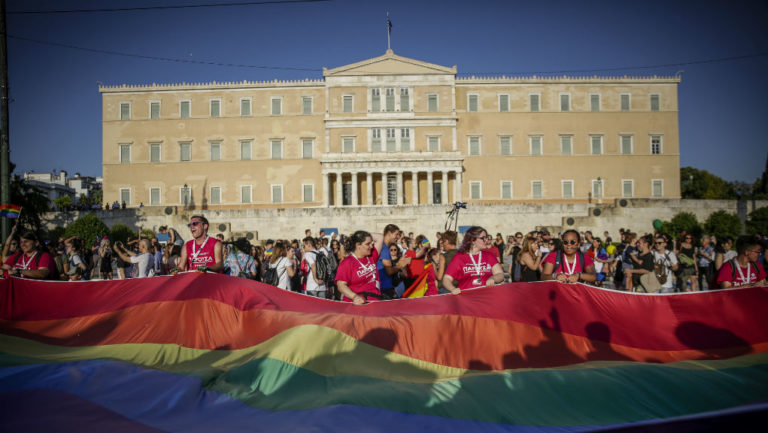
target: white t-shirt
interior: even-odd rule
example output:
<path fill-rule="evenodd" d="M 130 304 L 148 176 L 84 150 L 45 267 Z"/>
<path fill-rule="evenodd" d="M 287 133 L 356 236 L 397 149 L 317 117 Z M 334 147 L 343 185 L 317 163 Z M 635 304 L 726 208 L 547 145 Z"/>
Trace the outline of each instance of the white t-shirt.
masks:
<path fill-rule="evenodd" d="M 286 257 L 282 257 L 274 263 L 270 263 L 270 268 L 276 268 L 279 279 L 277 287 L 281 288 L 285 290 L 291 290 L 291 282 L 287 270 L 288 267 L 293 267 L 292 262 Z"/>
<path fill-rule="evenodd" d="M 326 287 L 324 282 L 320 281 L 319 283 L 315 280 L 313 275 L 311 271 L 311 266 L 316 263 L 317 254 L 325 254 L 317 250 L 312 251 L 308 252 L 304 255 L 304 259 L 307 264 L 308 270 L 306 278 L 306 291 L 326 291 Z"/>
<path fill-rule="evenodd" d="M 130 262 L 134 264 L 138 264 L 138 273 L 137 277 L 139 278 L 150 277 L 150 270 L 154 270 L 151 265 L 152 257 L 151 253 L 143 253 L 136 255 L 130 257 Z"/>
<path fill-rule="evenodd" d="M 653 249 L 653 257 L 654 263 L 664 263 L 666 270 L 666 276 L 667 278 L 665 284 L 660 288 L 665 289 L 671 289 L 674 285 L 672 267 L 679 263 L 675 253 L 670 251 L 666 251 L 662 254 Z"/>

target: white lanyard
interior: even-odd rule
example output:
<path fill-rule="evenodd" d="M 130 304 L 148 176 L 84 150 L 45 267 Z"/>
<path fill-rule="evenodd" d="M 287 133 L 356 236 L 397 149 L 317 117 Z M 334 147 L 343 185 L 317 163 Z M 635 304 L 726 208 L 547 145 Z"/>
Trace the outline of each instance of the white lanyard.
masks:
<path fill-rule="evenodd" d="M 28 261 L 24 261 L 24 256 L 26 255 L 22 253 L 21 259 L 22 269 L 27 270 L 29 269 L 29 266 L 37 254 L 37 250 L 29 259 Z"/>
<path fill-rule="evenodd" d="M 738 262 L 734 261 L 735 266 L 741 280 L 741 281 L 745 281 L 741 284 L 748 284 L 750 283 L 751 275 L 751 269 L 750 263 L 747 263 L 747 276 L 745 277 L 742 271 L 740 265 L 739 267 Z"/>
<path fill-rule="evenodd" d="M 570 275 L 574 274 L 576 267 L 576 266 L 578 259 L 576 255 L 574 255 L 574 260 L 572 266 L 569 266 L 568 260 L 567 256 L 564 255 L 564 260 L 565 270 L 566 275 Z"/>
<path fill-rule="evenodd" d="M 206 235 L 206 237 L 204 241 L 201 245 L 199 249 L 195 252 L 195 242 L 193 238 L 192 243 L 192 253 L 193 251 L 192 258 L 192 262 L 194 263 L 197 257 L 201 252 L 205 246 L 209 238 L 210 237 Z"/>
<path fill-rule="evenodd" d="M 471 253 L 468 253 L 469 257 L 472 262 L 475 269 L 475 271 L 476 275 L 480 276 L 481 275 L 482 255 L 482 251 L 480 251 L 478 255 L 478 260 L 476 263 Z"/>
<path fill-rule="evenodd" d="M 354 253 L 352 255 L 355 259 L 366 272 L 370 272 L 371 268 L 370 270 L 372 264 L 370 263 L 367 265 L 363 264 L 356 256 Z"/>

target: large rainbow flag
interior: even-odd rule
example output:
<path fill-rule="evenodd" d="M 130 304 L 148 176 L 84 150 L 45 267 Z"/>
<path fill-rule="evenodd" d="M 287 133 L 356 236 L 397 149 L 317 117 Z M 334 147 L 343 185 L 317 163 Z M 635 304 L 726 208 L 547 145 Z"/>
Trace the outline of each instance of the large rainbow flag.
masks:
<path fill-rule="evenodd" d="M 13 278 L 0 281 L 0 431 L 19 432 L 57 431 L 100 432 L 424 432 L 567 432 L 600 430 L 645 431 L 693 431 L 701 427 L 733 431 L 737 423 L 765 420 L 768 413 L 768 287 L 674 295 L 640 295 L 562 283 L 517 283 L 447 295 L 375 303 L 360 306 L 317 299 L 246 280 L 215 274 L 188 273 L 177 276 L 106 282 L 39 282 Z"/>

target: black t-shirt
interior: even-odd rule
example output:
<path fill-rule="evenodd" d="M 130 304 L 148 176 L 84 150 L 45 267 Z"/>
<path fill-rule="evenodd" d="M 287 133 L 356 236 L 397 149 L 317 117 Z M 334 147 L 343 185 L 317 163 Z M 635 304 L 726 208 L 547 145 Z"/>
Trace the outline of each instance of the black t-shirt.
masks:
<path fill-rule="evenodd" d="M 654 265 L 652 251 L 644 255 L 639 255 L 638 258 L 643 262 L 638 266 L 635 261 L 635 267 L 638 269 L 644 269 L 649 271 L 653 271 Z"/>

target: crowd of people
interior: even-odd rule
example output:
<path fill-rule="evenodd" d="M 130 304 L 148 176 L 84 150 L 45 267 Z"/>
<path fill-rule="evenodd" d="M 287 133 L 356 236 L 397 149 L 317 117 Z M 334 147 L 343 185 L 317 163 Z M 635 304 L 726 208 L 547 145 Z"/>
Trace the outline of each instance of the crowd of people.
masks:
<path fill-rule="evenodd" d="M 124 242 L 113 242 L 105 235 L 90 246 L 77 237 L 42 243 L 34 232 L 17 233 L 15 225 L 2 248 L 2 276 L 54 280 L 105 280 L 173 275 L 187 271 L 223 273 L 234 277 L 251 279 L 315 297 L 359 303 L 410 296 L 416 286 L 421 287 L 419 297 L 444 293 L 459 294 L 465 290 L 510 282 L 557 281 L 565 283 L 583 283 L 619 290 L 668 293 L 766 285 L 766 238 L 760 235 L 718 239 L 711 235 L 696 236 L 684 232 L 676 239 L 660 233 L 642 235 L 622 228 L 615 242 L 607 231 L 600 238 L 587 231 L 568 230 L 555 236 L 544 230 L 510 235 L 505 240 L 500 232 L 493 236 L 482 227 L 474 226 L 464 232 L 460 243 L 455 231 L 436 232 L 432 240 L 422 234 L 405 233 L 395 224 L 388 224 L 380 234 L 360 230 L 348 235 L 321 232 L 316 236 L 307 228 L 303 240 L 268 240 L 262 245 L 254 245 L 245 238 L 225 240 L 223 235 L 209 236 L 209 223 L 203 215 L 190 217 L 188 228 L 191 239 L 185 242 L 177 230 L 162 225 L 154 237 L 142 238 L 141 234 Z"/>

